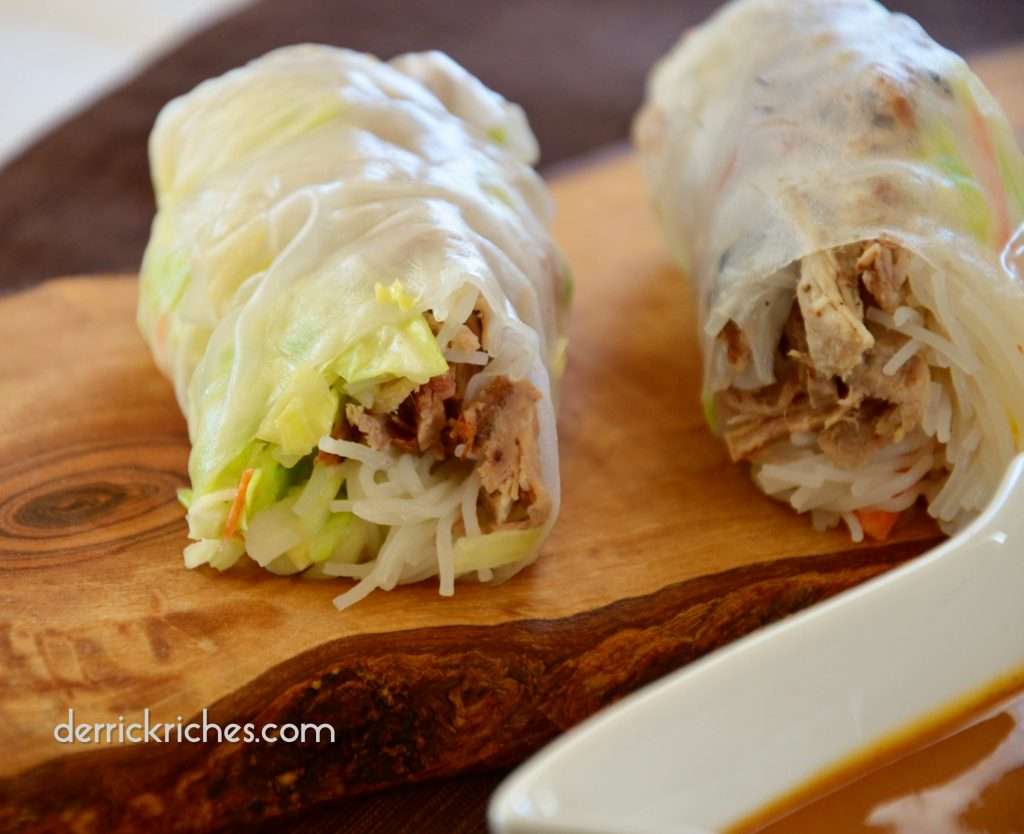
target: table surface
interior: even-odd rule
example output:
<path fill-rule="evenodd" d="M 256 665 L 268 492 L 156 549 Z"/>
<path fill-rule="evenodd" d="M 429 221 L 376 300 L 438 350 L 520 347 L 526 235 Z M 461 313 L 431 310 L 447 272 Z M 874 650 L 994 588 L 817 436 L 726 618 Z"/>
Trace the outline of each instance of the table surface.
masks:
<path fill-rule="evenodd" d="M 465 0 L 261 0 L 190 38 L 121 86 L 49 132 L 0 170 L 0 292 L 19 289 L 57 275 L 132 270 L 140 260 L 153 212 L 146 157 L 146 137 L 161 104 L 199 82 L 279 45 L 307 40 L 338 44 L 386 55 L 431 47 L 447 51 L 482 79 L 525 107 L 541 142 L 544 166 L 550 168 L 627 136 L 629 121 L 641 97 L 645 72 L 685 28 L 700 21 L 718 3 L 713 0 L 566 0 L 522 0 L 513 4 Z M 265 826 L 256 834 L 324 834 L 343 831 L 364 834 L 483 832 L 487 798 L 503 774 L 475 774 L 442 783 L 423 784 L 327 806 L 293 821 Z M 888 4 L 918 18 L 934 37 L 958 51 L 972 52 L 1024 39 L 1024 20 L 1018 0 L 902 0 Z"/>

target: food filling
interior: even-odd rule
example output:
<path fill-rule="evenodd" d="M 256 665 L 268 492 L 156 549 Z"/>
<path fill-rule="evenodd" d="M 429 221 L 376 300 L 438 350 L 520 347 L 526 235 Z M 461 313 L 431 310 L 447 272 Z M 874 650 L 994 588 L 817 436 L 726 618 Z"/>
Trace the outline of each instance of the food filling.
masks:
<path fill-rule="evenodd" d="M 472 465 L 481 479 L 482 531 L 538 526 L 546 519 L 551 505 L 540 472 L 536 403 L 541 395 L 529 381 L 499 376 L 489 380 L 472 398 L 467 398 L 468 384 L 486 365 L 466 362 L 451 362 L 446 372 L 413 389 L 395 405 L 384 392 L 368 407 L 348 401 L 331 436 L 362 443 L 377 451 L 391 450 L 432 456 L 439 464 L 454 460 Z M 449 353 L 456 356 L 486 357 L 481 349 L 482 316 L 478 311 L 454 334 Z M 321 450 L 319 459 L 340 462 L 342 458 Z"/>
<path fill-rule="evenodd" d="M 553 507 L 541 473 L 537 405 L 541 395 L 530 382 L 487 372 L 493 358 L 483 349 L 486 315 L 478 308 L 450 333 L 428 313 L 370 335 L 331 365 L 336 378 L 312 369 L 299 370 L 267 414 L 251 446 L 196 500 L 184 495 L 193 545 L 186 549 L 186 565 L 228 569 L 244 554 L 273 572 L 349 577 L 362 580 L 335 601 L 345 608 L 375 589 L 439 574 L 443 593 L 450 593 L 456 576 L 474 572 L 485 582 L 496 569 L 522 561 L 530 554 Z"/>
<path fill-rule="evenodd" d="M 925 265 L 911 253 L 885 240 L 872 240 L 810 255 L 801 260 L 795 298 L 784 326 L 775 358 L 775 383 L 757 390 L 726 389 L 716 400 L 723 418 L 722 431 L 731 458 L 767 465 L 762 485 L 800 509 L 820 510 L 831 521 L 845 517 L 857 539 L 863 532 L 887 534 L 899 512 L 890 508 L 911 504 L 927 487 L 928 475 L 941 464 L 936 442 L 945 407 L 945 440 L 949 430 L 943 368 L 930 366 L 913 331 L 927 325 L 928 314 L 915 300 L 908 278 Z M 928 468 L 899 495 L 886 495 L 868 488 L 854 476 L 886 458 L 886 450 L 908 451 L 893 458 L 886 471 L 900 476 L 927 455 Z M 739 373 L 751 362 L 750 350 L 739 328 L 731 321 L 720 336 L 730 363 Z M 792 465 L 814 463 L 823 483 L 797 477 Z M 869 503 L 875 494 L 884 497 L 879 506 Z M 876 467 L 868 473 L 877 480 L 881 471 Z M 888 514 L 879 525 L 879 513 Z"/>
<path fill-rule="evenodd" d="M 414 389 L 394 407 L 386 398 L 378 397 L 374 408 L 348 403 L 333 436 L 369 445 L 372 449 L 432 455 L 438 462 L 457 460 L 473 464 L 480 478 L 483 515 L 480 524 L 482 532 L 540 526 L 552 507 L 542 481 L 536 404 L 542 394 L 526 380 L 498 376 L 484 384 L 470 400 L 465 396 L 470 380 L 484 369 L 483 365 L 454 362 L 447 371 Z M 474 356 L 480 352 L 481 317 L 476 311 L 467 323 L 461 326 L 452 341 L 452 352 L 457 356 Z M 321 452 L 322 460 L 339 457 Z"/>

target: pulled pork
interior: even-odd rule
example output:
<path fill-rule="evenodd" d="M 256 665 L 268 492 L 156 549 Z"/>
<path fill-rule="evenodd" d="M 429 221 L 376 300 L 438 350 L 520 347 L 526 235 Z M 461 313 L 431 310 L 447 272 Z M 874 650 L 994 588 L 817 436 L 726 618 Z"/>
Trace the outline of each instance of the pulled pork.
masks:
<path fill-rule="evenodd" d="M 551 510 L 551 501 L 543 485 L 540 469 L 536 404 L 541 395 L 527 380 L 513 381 L 503 376 L 492 378 L 472 399 L 466 400 L 467 385 L 483 366 L 452 362 L 447 372 L 410 391 L 393 409 L 379 411 L 352 403 L 346 404 L 344 424 L 336 428 L 337 436 L 363 442 L 375 449 L 396 448 L 405 452 L 433 455 L 440 462 L 455 458 L 474 463 L 482 484 L 483 528 L 491 530 L 541 525 Z M 453 350 L 465 352 L 479 351 L 482 325 L 478 312 L 456 332 L 451 344 Z"/>
<path fill-rule="evenodd" d="M 496 377 L 464 409 L 452 428 L 456 440 L 455 457 L 475 461 L 487 499 L 487 505 L 497 525 L 518 524 L 526 520 L 528 526 L 540 525 L 550 510 L 550 500 L 543 488 L 540 467 L 536 406 L 541 394 L 526 380 L 512 381 L 505 377 Z"/>
<path fill-rule="evenodd" d="M 817 373 L 824 376 L 844 376 L 854 369 L 874 343 L 873 336 L 863 324 L 863 306 L 859 293 L 857 274 L 842 270 L 834 253 L 826 251 L 803 258 L 797 290 L 797 301 L 804 325 L 809 353 Z"/>
<path fill-rule="evenodd" d="M 784 328 L 776 364 L 777 383 L 756 391 L 725 390 L 719 397 L 728 414 L 724 435 L 732 460 L 744 460 L 771 443 L 792 434 L 814 433 L 821 449 L 838 467 L 857 468 L 875 449 L 900 440 L 922 423 L 929 397 L 929 371 L 925 359 L 915 354 L 890 375 L 882 369 L 908 340 L 905 336 L 864 320 L 865 305 L 873 303 L 889 313 L 905 301 L 906 272 L 899 264 L 900 251 L 885 241 L 876 241 L 841 248 L 803 258 L 796 299 Z"/>
<path fill-rule="evenodd" d="M 864 248 L 856 263 L 856 268 L 860 273 L 860 277 L 866 290 L 871 294 L 884 311 L 891 312 L 903 302 L 905 293 L 903 289 L 906 282 L 906 272 L 896 270 L 893 246 L 884 242 L 874 242 Z"/>

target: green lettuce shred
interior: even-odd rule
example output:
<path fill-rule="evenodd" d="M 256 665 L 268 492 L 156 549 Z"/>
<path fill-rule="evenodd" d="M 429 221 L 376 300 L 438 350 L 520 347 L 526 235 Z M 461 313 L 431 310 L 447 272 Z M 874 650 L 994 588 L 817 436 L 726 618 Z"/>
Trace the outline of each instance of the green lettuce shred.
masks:
<path fill-rule="evenodd" d="M 302 457 L 315 448 L 321 437 L 330 433 L 338 411 L 339 397 L 322 374 L 308 366 L 303 366 L 296 371 L 261 423 L 257 432 L 258 438 L 276 445 L 282 454 L 289 457 Z"/>
<path fill-rule="evenodd" d="M 539 540 L 542 528 L 530 528 L 523 530 L 503 530 L 479 536 L 465 537 L 457 540 L 454 545 L 454 568 L 456 575 L 477 570 L 492 569 L 520 561 L 526 557 Z"/>
<path fill-rule="evenodd" d="M 715 396 L 713 392 L 705 392 L 701 398 L 701 403 L 703 416 L 706 423 L 713 433 L 718 433 L 718 417 Z"/>
<path fill-rule="evenodd" d="M 332 365 L 337 375 L 350 384 L 372 381 L 405 378 L 418 385 L 422 385 L 432 378 L 447 372 L 448 366 L 428 324 L 423 316 L 418 316 L 400 324 L 384 324 L 348 348 Z"/>

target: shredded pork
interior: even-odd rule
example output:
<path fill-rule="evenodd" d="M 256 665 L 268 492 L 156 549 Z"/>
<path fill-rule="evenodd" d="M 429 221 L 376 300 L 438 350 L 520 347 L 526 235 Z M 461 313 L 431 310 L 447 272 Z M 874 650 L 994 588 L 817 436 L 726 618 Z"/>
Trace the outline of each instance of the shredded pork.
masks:
<path fill-rule="evenodd" d="M 800 277 L 797 289 L 797 299 L 805 328 L 809 353 L 813 367 L 820 374 L 826 376 L 844 376 L 854 369 L 874 343 L 873 337 L 863 323 L 863 306 L 859 295 L 857 275 L 840 269 L 836 255 L 830 250 L 805 257 L 801 264 Z"/>
<path fill-rule="evenodd" d="M 907 278 L 906 271 L 899 268 L 897 261 L 901 254 L 890 244 L 880 240 L 867 246 L 856 262 L 856 267 L 860 272 L 860 277 L 865 287 L 884 311 L 891 312 L 902 303 L 905 295 L 903 289 Z"/>
<path fill-rule="evenodd" d="M 483 366 L 452 361 L 447 372 L 411 390 L 406 389 L 396 404 L 391 397 L 377 397 L 371 408 L 349 402 L 344 409 L 345 419 L 335 429 L 335 436 L 364 442 L 376 450 L 394 448 L 407 452 L 432 455 L 440 462 L 455 458 L 473 463 L 481 479 L 484 514 L 482 525 L 487 531 L 538 525 L 547 517 L 552 506 L 541 477 L 536 404 L 541 394 L 527 381 L 513 381 L 501 375 L 492 379 L 467 401 L 467 386 Z M 480 350 L 484 319 L 477 310 L 454 334 L 450 346 L 453 351 L 471 353 Z"/>
<path fill-rule="evenodd" d="M 477 468 L 491 513 L 500 527 L 526 520 L 531 527 L 542 522 L 550 510 L 550 500 L 544 489 L 540 469 L 536 407 L 541 394 L 527 380 L 511 381 L 505 377 L 495 377 L 465 408 L 454 426 L 454 435 L 458 441 L 455 451 L 456 457 L 477 462 Z M 516 512 L 517 508 L 525 510 L 525 515 Z"/>
<path fill-rule="evenodd" d="M 874 451 L 889 442 L 898 442 L 921 424 L 928 406 L 930 382 L 928 365 L 920 355 L 912 355 L 888 375 L 884 367 L 908 341 L 907 337 L 863 319 L 866 305 L 874 305 L 889 313 L 906 301 L 906 271 L 901 250 L 882 240 L 810 255 L 802 260 L 796 300 L 785 325 L 776 364 L 777 383 L 756 391 L 727 390 L 719 396 L 727 415 L 724 433 L 730 456 L 735 460 L 747 459 L 763 448 L 790 435 L 813 433 L 820 448 L 838 467 L 857 468 Z M 730 349 L 735 342 L 735 334 L 722 337 Z"/>
<path fill-rule="evenodd" d="M 456 387 L 455 372 L 450 369 L 446 374 L 434 378 L 413 392 L 412 399 L 416 429 L 417 449 L 422 452 L 432 450 L 440 458 L 445 457 L 442 442 L 442 433 L 447 423 L 447 416 L 445 403 L 456 395 Z"/>

